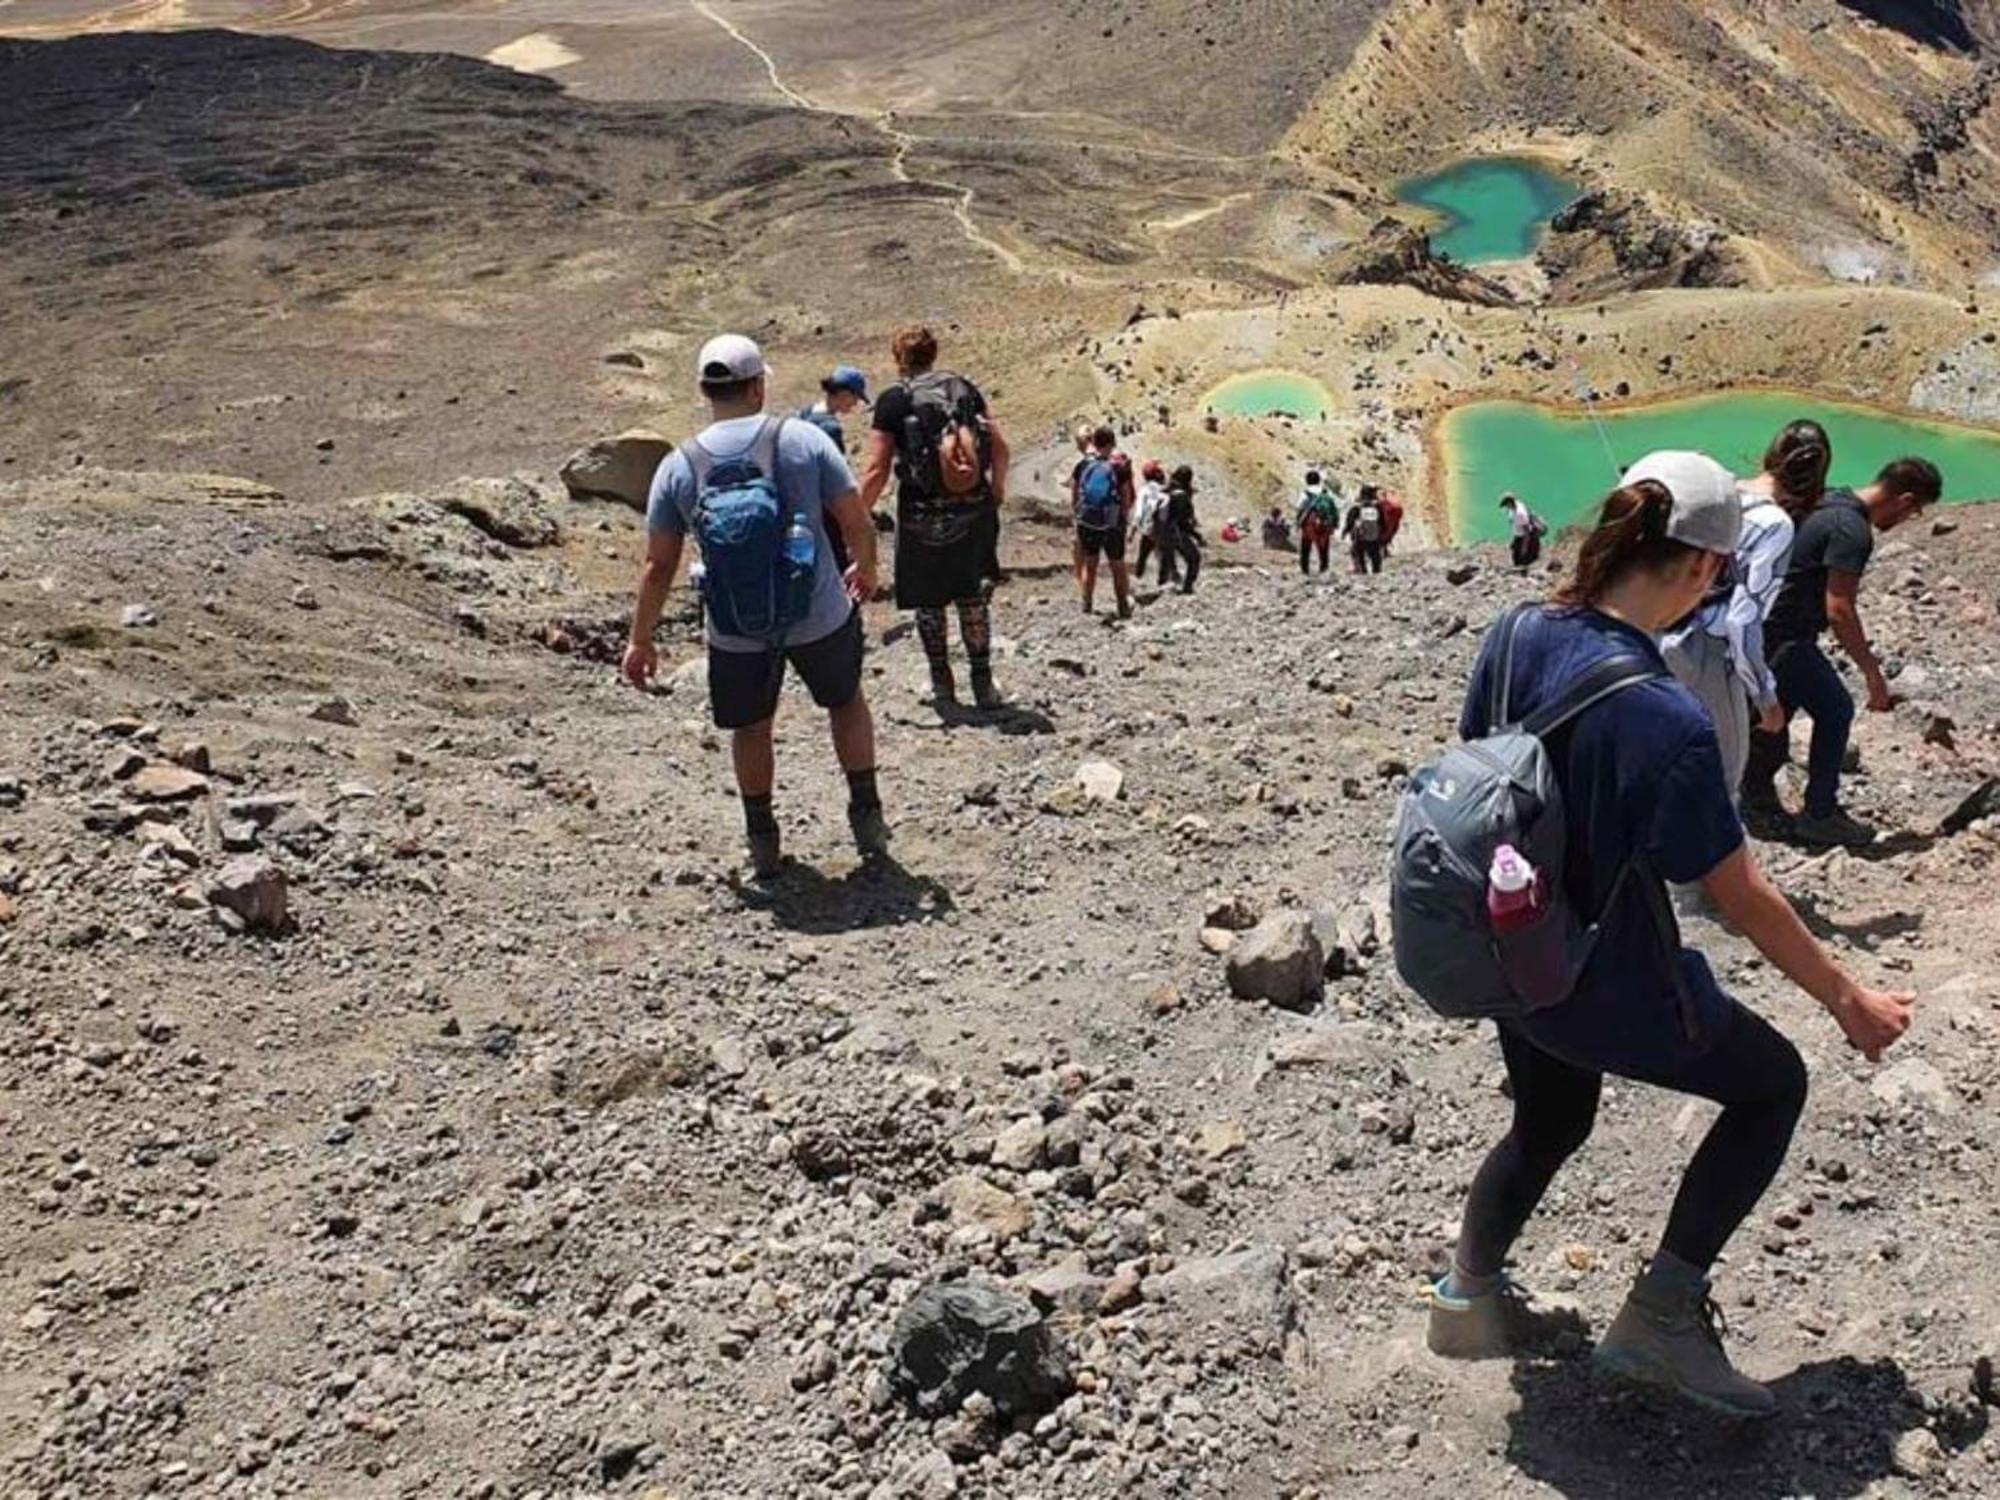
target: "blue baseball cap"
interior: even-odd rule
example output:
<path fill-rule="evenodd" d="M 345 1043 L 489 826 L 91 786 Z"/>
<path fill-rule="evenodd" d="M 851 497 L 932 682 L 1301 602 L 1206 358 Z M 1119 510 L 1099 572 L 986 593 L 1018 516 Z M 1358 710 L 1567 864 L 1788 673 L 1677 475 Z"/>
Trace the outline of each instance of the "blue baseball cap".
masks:
<path fill-rule="evenodd" d="M 841 390 L 848 391 L 865 404 L 869 402 L 867 384 L 863 372 L 855 366 L 844 364 L 836 367 L 822 382 L 822 388 L 828 391 Z"/>

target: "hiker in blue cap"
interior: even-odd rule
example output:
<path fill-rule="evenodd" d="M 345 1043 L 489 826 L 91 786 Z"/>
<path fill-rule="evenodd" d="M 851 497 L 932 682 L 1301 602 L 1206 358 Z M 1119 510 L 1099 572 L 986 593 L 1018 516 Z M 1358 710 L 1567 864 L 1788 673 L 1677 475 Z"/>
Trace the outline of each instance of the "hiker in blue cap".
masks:
<path fill-rule="evenodd" d="M 845 455 L 847 448 L 841 417 L 871 405 L 865 376 L 858 367 L 842 363 L 821 380 L 822 398 L 798 412 L 799 418 L 811 423 L 825 433 Z"/>
<path fill-rule="evenodd" d="M 840 364 L 821 380 L 822 398 L 798 411 L 798 417 L 824 432 L 844 457 L 849 453 L 841 418 L 854 411 L 871 405 L 865 376 L 860 369 L 850 364 Z M 850 561 L 844 538 L 836 528 L 828 533 L 836 567 L 844 572 Z"/>

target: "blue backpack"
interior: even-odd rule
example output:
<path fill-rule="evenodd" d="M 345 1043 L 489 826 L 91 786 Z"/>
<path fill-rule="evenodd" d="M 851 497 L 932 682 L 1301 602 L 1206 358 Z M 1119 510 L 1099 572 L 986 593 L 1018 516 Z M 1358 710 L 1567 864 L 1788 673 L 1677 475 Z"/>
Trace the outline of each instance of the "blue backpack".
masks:
<path fill-rule="evenodd" d="M 721 633 L 777 642 L 787 628 L 805 618 L 812 606 L 818 547 L 810 528 L 784 498 L 778 484 L 778 455 L 784 420 L 767 418 L 748 446 L 731 455 L 714 455 L 695 438 L 680 450 L 692 474 L 696 494 L 695 529 L 705 569 L 701 590 L 713 629 Z"/>
<path fill-rule="evenodd" d="M 1112 459 L 1093 458 L 1085 461 L 1077 480 L 1078 524 L 1093 530 L 1112 530 L 1118 527 L 1121 517 L 1119 471 Z"/>

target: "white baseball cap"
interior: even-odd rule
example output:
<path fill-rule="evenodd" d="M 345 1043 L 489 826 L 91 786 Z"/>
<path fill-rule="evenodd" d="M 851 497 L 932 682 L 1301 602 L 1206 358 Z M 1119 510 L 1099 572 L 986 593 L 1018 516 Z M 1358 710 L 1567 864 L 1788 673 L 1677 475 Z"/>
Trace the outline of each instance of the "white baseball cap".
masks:
<path fill-rule="evenodd" d="M 1733 554 L 1740 539 L 1743 517 L 1735 476 L 1718 462 L 1704 454 L 1688 451 L 1661 451 L 1647 455 L 1625 471 L 1624 484 L 1629 485 L 1648 480 L 1661 484 L 1673 498 L 1665 535 L 1687 545 L 1715 553 Z"/>
<path fill-rule="evenodd" d="M 722 334 L 711 339 L 701 348 L 697 364 L 697 380 L 703 384 L 725 384 L 753 379 L 767 374 L 768 370 L 760 347 L 749 338 L 734 334 Z"/>

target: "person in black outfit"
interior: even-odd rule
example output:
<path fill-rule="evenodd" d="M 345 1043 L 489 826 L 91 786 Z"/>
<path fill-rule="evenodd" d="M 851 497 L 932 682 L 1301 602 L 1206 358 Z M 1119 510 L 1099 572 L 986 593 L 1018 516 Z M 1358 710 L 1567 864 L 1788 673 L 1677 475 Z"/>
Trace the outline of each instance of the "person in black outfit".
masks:
<path fill-rule="evenodd" d="M 1181 465 L 1174 470 L 1168 482 L 1165 547 L 1180 559 L 1182 569 L 1180 593 L 1191 594 L 1201 567 L 1202 555 L 1202 540 L 1194 506 L 1194 475 L 1190 466 Z"/>
<path fill-rule="evenodd" d="M 936 369 L 937 341 L 930 329 L 914 325 L 898 331 L 891 347 L 902 378 L 876 402 L 865 459 L 861 499 L 872 510 L 888 484 L 892 469 L 898 482 L 894 588 L 898 607 L 913 611 L 930 669 L 934 699 L 941 708 L 957 702 L 950 660 L 945 610 L 955 606 L 969 663 L 974 699 L 981 708 L 998 707 L 1002 700 L 992 677 L 990 596 L 998 571 L 998 519 L 1006 488 L 1010 454 L 1006 440 L 982 393 L 963 377 Z M 943 447 L 969 440 L 977 444 L 978 482 L 963 494 L 948 493 L 939 456 Z"/>
<path fill-rule="evenodd" d="M 1378 486 L 1365 484 L 1360 487 L 1355 505 L 1347 512 L 1342 531 L 1348 540 L 1355 573 L 1381 573 L 1387 543 L 1385 514 L 1381 492 Z"/>
<path fill-rule="evenodd" d="M 1829 626 L 1865 678 L 1869 710 L 1888 711 L 1896 702 L 1870 644 L 1858 608 L 1861 580 L 1873 553 L 1875 533 L 1890 531 L 1940 499 L 1943 483 L 1937 467 L 1918 457 L 1890 462 L 1864 491 L 1829 490 L 1797 526 L 1786 574 L 1763 628 L 1764 647 L 1787 723 L 1774 733 L 1752 729 L 1742 797 L 1746 813 L 1772 820 L 1780 810 L 1774 779 L 1789 753 L 1789 717 L 1801 709 L 1813 720 L 1804 811 L 1791 825 L 1794 837 L 1811 844 L 1865 846 L 1875 839 L 1877 830 L 1849 815 L 1839 803 L 1840 778 L 1854 713 L 1851 696 L 1818 642 Z"/>

